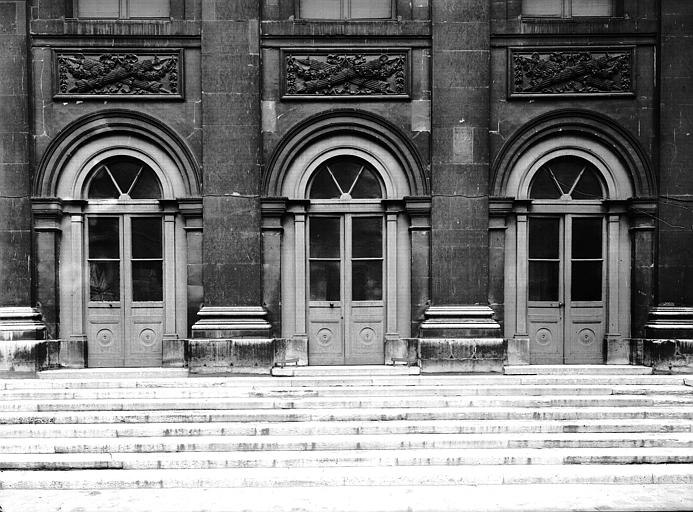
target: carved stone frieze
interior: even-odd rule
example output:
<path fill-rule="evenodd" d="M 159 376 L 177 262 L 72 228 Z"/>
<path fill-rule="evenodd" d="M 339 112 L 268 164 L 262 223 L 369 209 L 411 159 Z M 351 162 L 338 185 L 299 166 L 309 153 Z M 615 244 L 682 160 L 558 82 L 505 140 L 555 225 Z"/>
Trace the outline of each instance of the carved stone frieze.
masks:
<path fill-rule="evenodd" d="M 59 50 L 54 53 L 56 75 L 55 98 L 129 98 L 157 99 L 162 98 L 183 98 L 182 50 L 116 50 L 110 49 L 77 51 L 71 50 Z"/>
<path fill-rule="evenodd" d="M 409 52 L 405 50 L 387 50 L 383 49 L 342 52 L 332 50 L 312 50 L 307 51 L 283 50 L 284 71 L 283 90 L 285 98 L 328 98 L 337 96 L 345 98 L 384 97 L 405 98 L 409 96 Z"/>
<path fill-rule="evenodd" d="M 634 51 L 632 47 L 604 48 L 585 47 L 580 48 L 510 48 L 510 60 L 509 97 L 551 96 L 558 95 L 583 96 L 605 95 L 609 96 L 634 95 L 633 70 Z"/>

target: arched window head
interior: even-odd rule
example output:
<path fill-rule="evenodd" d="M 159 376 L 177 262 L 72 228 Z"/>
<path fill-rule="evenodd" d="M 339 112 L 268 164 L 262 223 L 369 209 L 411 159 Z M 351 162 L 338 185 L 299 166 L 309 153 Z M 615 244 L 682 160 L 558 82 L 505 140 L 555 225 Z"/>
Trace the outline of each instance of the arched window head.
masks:
<path fill-rule="evenodd" d="M 376 172 L 370 164 L 356 157 L 344 156 L 330 159 L 319 166 L 314 175 L 310 188 L 309 199 L 340 199 L 344 200 L 357 199 L 373 199 L 382 197 L 382 189 Z"/>
<path fill-rule="evenodd" d="M 163 196 L 158 178 L 152 169 L 143 162 L 131 157 L 119 156 L 106 159 L 98 166 L 88 186 L 88 199 L 117 199 L 121 200 L 142 199 L 159 199 Z"/>
<path fill-rule="evenodd" d="M 535 175 L 532 181 L 529 195 L 531 199 L 593 200 L 604 199 L 604 193 L 598 170 L 589 162 L 581 158 L 570 156 L 562 156 L 554 159 L 544 164 Z"/>

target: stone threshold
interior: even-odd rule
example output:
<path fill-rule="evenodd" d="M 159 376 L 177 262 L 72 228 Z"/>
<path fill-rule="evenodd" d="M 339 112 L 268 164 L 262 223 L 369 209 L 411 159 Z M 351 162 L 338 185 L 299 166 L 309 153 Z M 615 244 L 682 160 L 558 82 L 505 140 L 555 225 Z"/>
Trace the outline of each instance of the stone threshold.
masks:
<path fill-rule="evenodd" d="M 598 365 L 572 365 L 567 364 L 563 365 L 512 365 L 504 366 L 504 375 L 589 375 L 610 374 L 633 375 L 649 375 L 653 373 L 652 367 L 631 365 L 608 365 L 604 364 Z"/>

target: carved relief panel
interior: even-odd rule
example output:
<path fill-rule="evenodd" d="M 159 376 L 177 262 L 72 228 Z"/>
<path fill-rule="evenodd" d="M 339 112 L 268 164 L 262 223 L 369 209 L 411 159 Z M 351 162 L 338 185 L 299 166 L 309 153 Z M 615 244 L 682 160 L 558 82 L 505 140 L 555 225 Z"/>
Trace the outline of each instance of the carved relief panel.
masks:
<path fill-rule="evenodd" d="M 90 50 L 81 51 L 77 50 L 55 50 L 54 55 L 54 98 L 59 99 L 77 98 L 82 99 L 117 98 L 138 99 L 183 99 L 183 52 L 179 49 L 169 50 L 113 50 Z"/>
<path fill-rule="evenodd" d="M 310 99 L 340 97 L 340 99 L 353 98 L 362 99 L 366 97 L 403 99 L 410 96 L 410 54 L 409 50 L 365 49 L 357 51 L 341 51 L 333 49 L 320 49 L 296 50 L 282 50 L 283 75 L 282 84 L 283 98 Z"/>
<path fill-rule="evenodd" d="M 509 48 L 509 98 L 534 97 L 562 95 L 567 96 L 633 96 L 635 92 L 633 69 L 634 59 L 634 47 L 599 48 L 595 47 L 554 47 L 552 48 Z"/>

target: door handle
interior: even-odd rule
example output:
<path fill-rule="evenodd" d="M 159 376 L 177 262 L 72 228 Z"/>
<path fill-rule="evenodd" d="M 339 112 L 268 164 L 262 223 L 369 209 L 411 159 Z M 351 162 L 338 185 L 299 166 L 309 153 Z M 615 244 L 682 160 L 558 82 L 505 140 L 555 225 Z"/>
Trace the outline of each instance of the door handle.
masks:
<path fill-rule="evenodd" d="M 561 308 L 565 306 L 565 303 L 563 301 L 559 301 L 558 303 L 558 307 Z"/>
<path fill-rule="evenodd" d="M 330 308 L 334 308 L 334 303 L 330 303 Z"/>

